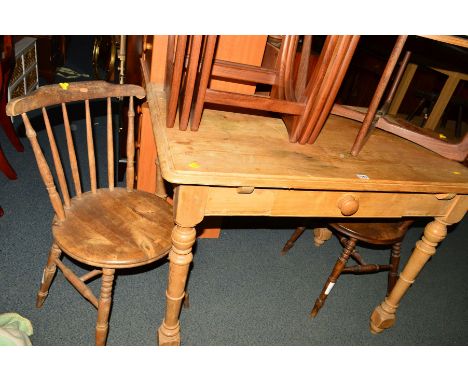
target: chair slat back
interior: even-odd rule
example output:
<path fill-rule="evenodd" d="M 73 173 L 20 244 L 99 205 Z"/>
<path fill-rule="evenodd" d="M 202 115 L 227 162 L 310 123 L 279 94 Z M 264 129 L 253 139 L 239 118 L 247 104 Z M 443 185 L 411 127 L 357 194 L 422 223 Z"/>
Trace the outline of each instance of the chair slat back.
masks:
<path fill-rule="evenodd" d="M 135 152 L 134 143 L 134 118 L 135 114 L 134 109 L 133 96 L 130 96 L 129 102 L 128 117 L 127 143 L 127 159 L 126 178 L 127 190 L 129 191 L 133 190 L 134 180 L 134 150 Z"/>
<path fill-rule="evenodd" d="M 64 203 L 66 207 L 70 207 L 70 198 L 63 168 L 58 151 L 57 147 L 48 115 L 46 109 L 42 107 L 42 111 L 48 137 L 55 167 L 61 191 Z"/>
<path fill-rule="evenodd" d="M 107 144 L 108 166 L 108 186 L 110 190 L 114 190 L 114 157 L 113 140 L 112 119 L 111 98 L 107 96 Z"/>
<path fill-rule="evenodd" d="M 49 167 L 38 142 L 36 133 L 33 128 L 26 113 L 21 114 L 25 126 L 26 134 L 30 142 L 37 162 L 38 168 L 42 178 L 47 190 L 54 210 L 59 220 L 65 220 L 65 214 L 61 199 L 56 189 L 53 178 Z"/>
<path fill-rule="evenodd" d="M 93 135 L 92 131 L 91 120 L 91 116 L 89 104 L 89 100 L 87 99 L 85 100 L 86 118 L 86 130 L 87 142 L 88 156 L 89 170 L 91 185 L 91 189 L 92 193 L 96 193 L 97 188 L 96 173 L 96 169 L 94 149 Z"/>
<path fill-rule="evenodd" d="M 52 206 L 59 220 L 64 220 L 66 210 L 71 204 L 70 196 L 64 172 L 49 116 L 46 110 L 46 106 L 61 105 L 67 148 L 76 197 L 80 199 L 82 192 L 78 166 L 67 107 L 67 103 L 79 101 L 85 102 L 86 142 L 90 177 L 91 193 L 97 193 L 96 160 L 94 146 L 90 104 L 89 100 L 106 98 L 107 102 L 106 114 L 107 118 L 107 153 L 108 185 L 110 190 L 114 190 L 114 163 L 111 97 L 129 97 L 127 148 L 127 190 L 132 192 L 134 180 L 134 115 L 134 97 L 141 99 L 145 97 L 145 92 L 142 87 L 134 85 L 122 85 L 110 84 L 103 81 L 72 82 L 63 88 L 57 84 L 53 85 L 43 86 L 29 95 L 11 100 L 8 104 L 6 110 L 9 116 L 21 115 L 25 126 L 27 136 L 30 141 L 40 173 L 49 195 Z M 52 157 L 62 196 L 61 198 L 55 186 L 53 177 L 37 138 L 36 132 L 33 127 L 27 113 L 37 109 L 41 109 L 51 150 Z"/>
<path fill-rule="evenodd" d="M 66 134 L 67 146 L 72 174 L 73 179 L 75 188 L 76 197 L 80 198 L 82 193 L 78 166 L 73 141 L 70 124 L 68 116 L 67 108 L 65 103 L 61 103 L 65 132 Z"/>

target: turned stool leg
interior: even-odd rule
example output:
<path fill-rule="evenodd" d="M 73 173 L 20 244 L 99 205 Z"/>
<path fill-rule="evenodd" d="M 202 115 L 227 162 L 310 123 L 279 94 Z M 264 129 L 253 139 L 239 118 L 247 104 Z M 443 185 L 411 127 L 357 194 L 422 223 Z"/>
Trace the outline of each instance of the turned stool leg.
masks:
<path fill-rule="evenodd" d="M 161 325 L 158 330 L 158 339 L 159 345 L 180 345 L 180 335 L 179 316 L 182 304 L 185 294 L 185 287 L 190 264 L 193 258 L 192 249 L 196 236 L 195 228 L 176 225 L 173 230 L 172 235 L 172 247 L 169 254 L 169 272 L 168 283 L 166 293 L 166 306 L 165 317 Z"/>
<path fill-rule="evenodd" d="M 112 299 L 112 291 L 115 269 L 103 269 L 101 290 L 98 307 L 98 314 L 96 326 L 96 345 L 101 346 L 105 345 L 106 343 L 108 332 L 108 321 Z"/>
<path fill-rule="evenodd" d="M 400 259 L 401 246 L 401 242 L 397 243 L 395 243 L 392 247 L 391 253 L 390 264 L 391 268 L 388 274 L 387 296 L 389 295 L 395 285 L 396 282 L 398 278 L 398 271 Z"/>
<path fill-rule="evenodd" d="M 379 333 L 388 328 L 394 325 L 396 317 L 395 313 L 401 300 L 427 261 L 435 254 L 437 245 L 446 237 L 447 231 L 447 224 L 437 217 L 431 222 L 426 226 L 422 239 L 417 242 L 414 250 L 407 263 L 401 273 L 394 287 L 390 293 L 379 306 L 375 308 L 370 318 L 370 329 L 373 334 Z"/>
<path fill-rule="evenodd" d="M 283 248 L 280 254 L 281 255 L 285 255 L 285 253 L 291 249 L 294 245 L 295 241 L 302 235 L 306 228 L 307 227 L 298 227 L 294 232 L 290 238 L 286 243 Z"/>
<path fill-rule="evenodd" d="M 39 291 L 36 298 L 36 307 L 41 308 L 48 294 L 48 291 L 52 282 L 54 276 L 56 272 L 56 267 L 55 263 L 56 259 L 60 256 L 61 252 L 60 248 L 54 243 L 53 243 L 50 250 L 46 267 L 44 268 L 43 273 L 42 279 Z"/>
<path fill-rule="evenodd" d="M 351 238 L 347 242 L 343 251 L 336 263 L 321 292 L 320 296 L 318 297 L 312 310 L 310 314 L 311 317 L 315 317 L 323 305 L 328 295 L 345 267 L 346 264 L 357 243 L 357 239 Z"/>

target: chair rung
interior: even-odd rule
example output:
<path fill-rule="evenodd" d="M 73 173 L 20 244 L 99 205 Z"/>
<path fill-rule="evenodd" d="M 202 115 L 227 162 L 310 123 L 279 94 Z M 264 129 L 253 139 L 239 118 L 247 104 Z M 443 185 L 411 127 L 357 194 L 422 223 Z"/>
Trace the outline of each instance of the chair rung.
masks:
<path fill-rule="evenodd" d="M 59 268 L 62 272 L 65 277 L 77 290 L 82 296 L 88 300 L 98 309 L 98 301 L 92 292 L 90 288 L 67 267 L 58 259 L 56 258 L 55 263 Z"/>
<path fill-rule="evenodd" d="M 102 274 L 102 270 L 98 269 L 91 271 L 88 273 L 79 277 L 80 280 L 84 282 L 85 282 L 94 277 Z"/>
<path fill-rule="evenodd" d="M 342 273 L 369 273 L 385 271 L 389 271 L 392 267 L 389 265 L 369 264 L 366 264 L 364 265 L 358 265 L 347 267 L 343 269 Z"/>

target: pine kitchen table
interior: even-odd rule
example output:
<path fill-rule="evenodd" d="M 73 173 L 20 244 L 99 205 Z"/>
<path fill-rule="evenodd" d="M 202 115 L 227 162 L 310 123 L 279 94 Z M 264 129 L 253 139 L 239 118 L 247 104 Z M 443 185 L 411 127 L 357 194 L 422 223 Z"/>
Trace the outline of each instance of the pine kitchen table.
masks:
<path fill-rule="evenodd" d="M 147 95 L 155 139 L 163 178 L 175 186 L 174 201 L 174 222 L 167 289 L 165 317 L 158 331 L 159 345 L 180 345 L 179 313 L 185 293 L 185 286 L 195 240 L 195 226 L 207 216 L 249 216 L 371 218 L 434 217 L 425 228 L 423 236 L 417 243 L 392 292 L 371 314 L 370 329 L 376 333 L 393 326 L 398 304 L 425 264 L 436 251 L 436 247 L 446 236 L 448 226 L 460 221 L 468 210 L 468 169 L 459 163 L 448 160 L 415 144 L 383 131 L 375 130 L 357 158 L 350 156 L 349 151 L 360 126 L 358 122 L 338 116 L 330 116 L 318 140 L 312 145 L 289 144 L 286 128 L 282 119 L 205 109 L 199 131 L 179 131 L 177 124 L 171 130 L 165 127 L 165 93 L 155 84 L 147 83 Z"/>

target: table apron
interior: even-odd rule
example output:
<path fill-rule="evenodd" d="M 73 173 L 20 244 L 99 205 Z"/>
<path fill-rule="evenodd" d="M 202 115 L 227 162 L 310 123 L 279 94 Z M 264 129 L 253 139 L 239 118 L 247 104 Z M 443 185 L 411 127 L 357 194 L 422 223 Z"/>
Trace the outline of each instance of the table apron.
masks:
<path fill-rule="evenodd" d="M 454 200 L 441 200 L 434 194 L 382 192 L 355 192 L 299 190 L 269 189 L 256 188 L 250 193 L 242 193 L 244 190 L 233 187 L 209 187 L 204 214 L 206 216 L 284 216 L 338 217 L 343 217 L 337 202 L 346 195 L 350 195 L 359 201 L 359 207 L 356 213 L 349 217 L 385 217 L 422 216 L 445 216 Z"/>

